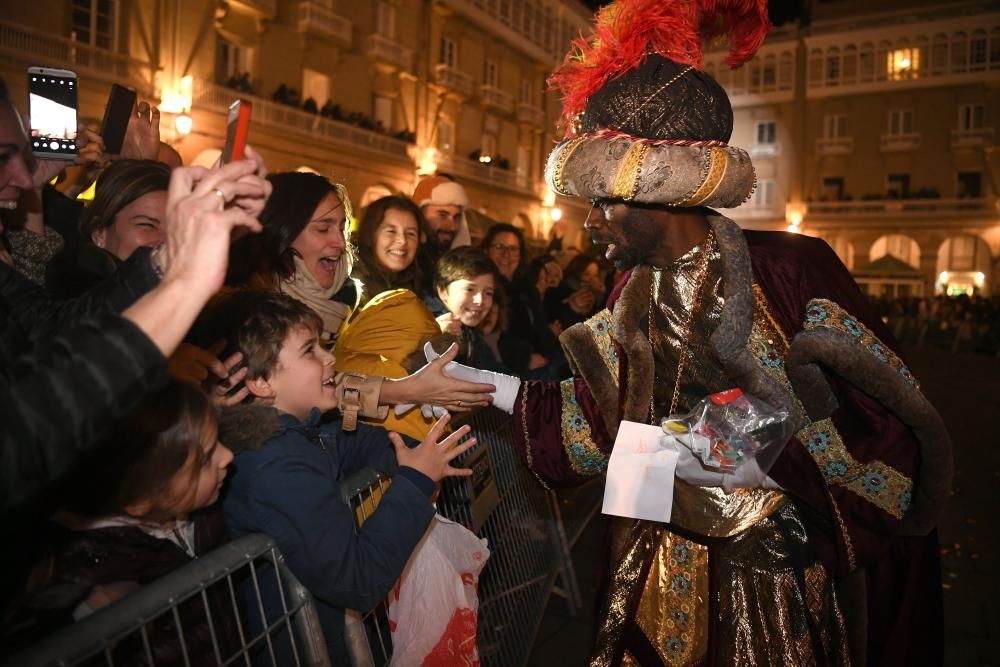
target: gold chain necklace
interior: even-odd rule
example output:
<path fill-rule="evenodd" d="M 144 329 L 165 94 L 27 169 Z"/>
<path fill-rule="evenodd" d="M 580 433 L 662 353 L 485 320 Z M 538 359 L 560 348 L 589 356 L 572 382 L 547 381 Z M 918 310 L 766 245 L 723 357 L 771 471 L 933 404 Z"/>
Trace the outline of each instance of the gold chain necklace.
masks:
<path fill-rule="evenodd" d="M 690 311 L 682 331 L 681 346 L 676 377 L 668 416 L 675 414 L 680 392 L 681 380 L 686 367 L 690 344 L 691 330 L 693 326 L 695 313 L 700 302 L 702 286 L 706 278 L 714 241 L 714 235 L 711 231 L 701 245 L 701 256 L 697 270 Z M 654 268 L 651 283 L 649 305 L 649 323 L 648 327 L 651 346 L 654 351 L 662 341 L 656 327 L 655 313 L 657 289 L 663 270 Z M 654 388 L 650 396 L 650 421 L 655 424 L 655 407 L 654 403 L 655 389 L 655 351 L 654 354 Z"/>

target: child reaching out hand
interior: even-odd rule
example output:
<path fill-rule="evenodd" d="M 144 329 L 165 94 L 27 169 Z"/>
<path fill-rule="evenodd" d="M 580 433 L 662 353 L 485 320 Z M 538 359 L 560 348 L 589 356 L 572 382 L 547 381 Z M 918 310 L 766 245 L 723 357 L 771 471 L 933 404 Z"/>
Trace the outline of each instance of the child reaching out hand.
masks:
<path fill-rule="evenodd" d="M 476 443 L 473 437 L 459 444 L 470 430 L 466 425 L 441 440 L 450 418 L 446 415 L 434 425 L 426 439 L 411 449 L 400 435 L 360 423 L 355 431 L 344 432 L 339 421 L 323 423 L 322 415 L 338 406 L 338 395 L 333 383 L 333 357 L 319 344 L 320 319 L 305 305 L 281 294 L 262 293 L 247 300 L 245 317 L 239 317 L 237 344 L 248 365 L 246 384 L 253 402 L 224 413 L 226 422 L 240 427 L 224 430 L 223 437 L 236 451 L 235 473 L 223 505 L 227 525 L 234 536 L 262 532 L 274 539 L 292 572 L 314 596 L 332 664 L 349 664 L 344 634 L 344 609 L 367 611 L 386 598 L 436 513 L 430 500 L 437 482 L 445 477 L 471 475 L 471 470 L 453 468 L 452 461 Z M 371 468 L 394 476 L 376 511 L 357 529 L 354 513 L 341 498 L 338 483 L 363 468 Z M 272 576 L 259 577 L 266 625 L 274 623 L 283 614 L 282 599 Z M 279 665 L 291 659 L 287 637 L 280 631 L 272 637 Z M 256 605 L 248 605 L 249 623 L 256 632 L 263 624 Z"/>

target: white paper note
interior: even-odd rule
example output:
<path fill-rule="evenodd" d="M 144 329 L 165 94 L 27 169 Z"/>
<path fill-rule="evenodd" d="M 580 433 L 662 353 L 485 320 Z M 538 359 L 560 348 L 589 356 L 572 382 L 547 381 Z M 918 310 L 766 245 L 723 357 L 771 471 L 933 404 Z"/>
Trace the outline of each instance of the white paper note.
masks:
<path fill-rule="evenodd" d="M 662 522 L 669 522 L 671 516 L 675 467 L 679 456 L 676 451 L 661 446 L 660 441 L 663 431 L 659 426 L 623 421 L 620 425 L 606 473 L 606 485 L 602 513 L 611 515 Z"/>

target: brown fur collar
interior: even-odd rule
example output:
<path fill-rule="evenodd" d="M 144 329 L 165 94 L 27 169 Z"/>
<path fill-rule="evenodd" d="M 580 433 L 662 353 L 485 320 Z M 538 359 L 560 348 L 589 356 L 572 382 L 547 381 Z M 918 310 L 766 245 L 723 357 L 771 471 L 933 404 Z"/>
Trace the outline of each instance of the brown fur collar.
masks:
<path fill-rule="evenodd" d="M 614 337 L 624 349 L 628 364 L 627 390 L 621 419 L 645 423 L 649 413 L 649 401 L 652 393 L 655 369 L 652 349 L 646 333 L 641 327 L 641 323 L 648 318 L 648 314 L 652 274 L 651 267 L 641 264 L 633 270 L 614 307 L 611 326 Z M 617 421 L 612 429 L 617 431 Z"/>
<path fill-rule="evenodd" d="M 775 407 L 788 410 L 795 421 L 795 432 L 804 427 L 806 420 L 789 389 L 768 375 L 747 348 L 753 323 L 756 301 L 752 287 L 752 269 L 749 250 L 742 230 L 728 218 L 715 214 L 708 217 L 709 223 L 716 236 L 723 264 L 723 286 L 724 304 L 718 327 L 711 337 L 711 344 L 722 367 L 730 378 L 742 389 Z"/>
<path fill-rule="evenodd" d="M 582 376 L 586 382 L 600 409 L 612 438 L 617 434 L 618 425 L 621 420 L 619 409 L 618 383 L 608 370 L 606 363 L 594 342 L 593 334 L 586 323 L 578 323 L 563 332 L 559 339 L 574 373 Z"/>
<path fill-rule="evenodd" d="M 264 404 L 255 402 L 233 406 L 220 411 L 219 420 L 219 440 L 234 453 L 245 450 L 257 449 L 271 436 L 277 432 L 280 428 L 277 409 Z"/>

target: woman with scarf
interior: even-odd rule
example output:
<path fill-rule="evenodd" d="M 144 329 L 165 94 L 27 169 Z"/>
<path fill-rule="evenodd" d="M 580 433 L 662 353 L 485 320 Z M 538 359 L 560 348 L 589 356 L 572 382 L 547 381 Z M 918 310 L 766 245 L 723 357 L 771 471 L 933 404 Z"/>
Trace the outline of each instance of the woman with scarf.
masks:
<path fill-rule="evenodd" d="M 228 286 L 281 291 L 310 307 L 323 320 L 322 342 L 336 353 L 337 386 L 345 391 L 341 406 L 346 430 L 352 430 L 359 416 L 388 429 L 411 435 L 420 431 L 400 427 L 400 422 L 412 419 L 422 427 L 426 424 L 417 409 L 398 417 L 385 407 L 390 404 L 428 402 L 459 412 L 487 402 L 481 393 L 486 385 L 474 385 L 450 379 L 437 369 L 426 369 L 403 382 L 383 382 L 383 378 L 401 380 L 410 374 L 401 361 L 416 349 L 416 344 L 399 357 L 395 347 L 409 338 L 403 324 L 420 319 L 402 315 L 395 309 L 388 318 L 361 316 L 381 312 L 378 298 L 366 303 L 352 319 L 350 326 L 343 326 L 357 301 L 356 282 L 349 280 L 353 263 L 347 240 L 347 222 L 351 216 L 351 207 L 346 188 L 320 175 L 306 172 L 283 172 L 267 176 L 274 189 L 259 219 L 265 228 L 260 235 L 243 237 L 232 246 Z M 206 319 L 200 335 L 213 341 L 224 333 L 211 329 L 224 326 L 227 319 L 221 310 Z M 407 313 L 427 309 L 416 299 L 416 305 L 407 303 Z M 437 331 L 435 320 L 429 314 L 432 330 Z M 415 250 L 406 265 L 412 264 Z M 424 338 L 416 331 L 417 340 Z M 391 305 L 402 303 L 394 299 Z"/>
<path fill-rule="evenodd" d="M 413 367 L 406 362 L 426 341 L 441 336 L 435 319 L 416 293 L 420 278 L 416 257 L 421 231 L 425 225 L 421 211 L 409 198 L 398 196 L 387 196 L 371 203 L 364 214 L 357 232 L 357 257 L 351 274 L 358 295 L 355 310 L 341 329 L 337 344 L 335 369 L 395 378 L 405 377 Z M 418 410 L 399 417 L 392 413 L 380 423 L 388 429 L 395 430 L 418 439 L 424 438 L 434 422 L 423 417 Z"/>

